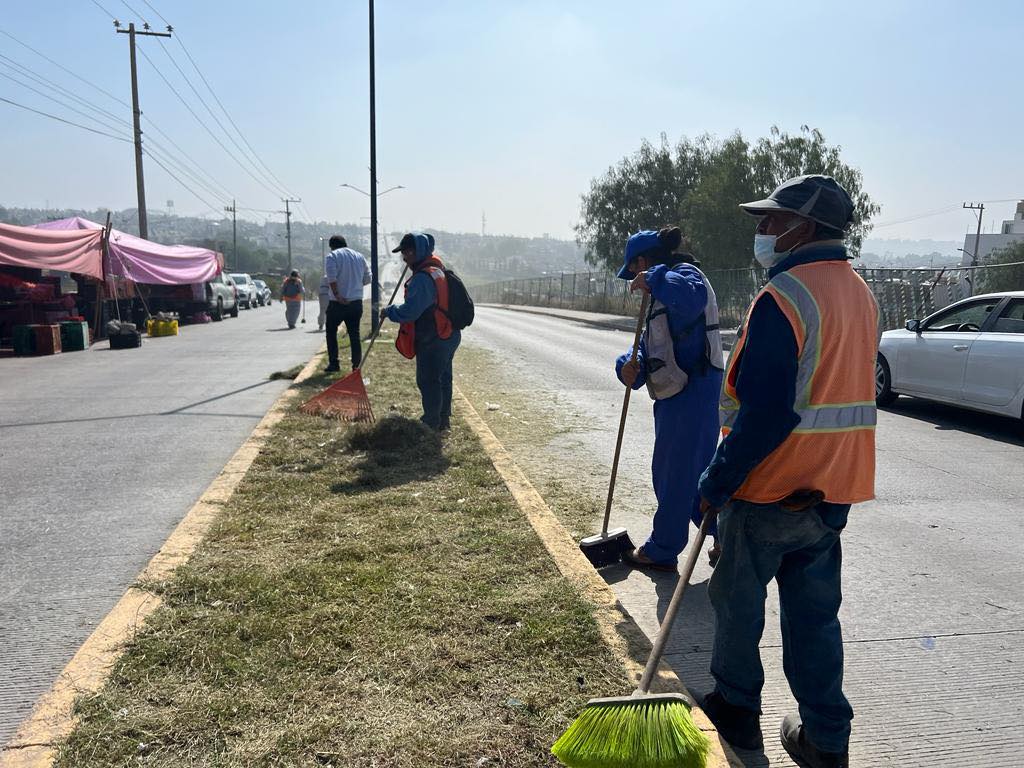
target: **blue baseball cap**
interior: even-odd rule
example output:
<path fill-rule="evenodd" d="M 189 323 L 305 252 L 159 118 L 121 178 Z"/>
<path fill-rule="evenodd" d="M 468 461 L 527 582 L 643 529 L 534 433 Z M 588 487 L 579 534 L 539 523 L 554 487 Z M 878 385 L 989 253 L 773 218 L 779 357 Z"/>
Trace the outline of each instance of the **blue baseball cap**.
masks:
<path fill-rule="evenodd" d="M 832 177 L 821 175 L 804 175 L 787 180 L 775 189 L 767 198 L 739 205 L 744 212 L 756 216 L 763 216 L 773 212 L 783 211 L 795 214 L 836 230 L 845 231 L 852 221 L 854 205 L 848 192 Z"/>
<path fill-rule="evenodd" d="M 663 247 L 656 231 L 644 230 L 631 235 L 627 241 L 625 250 L 623 266 L 616 275 L 621 279 L 632 280 L 637 276 L 629 268 L 629 262 L 649 251 Z"/>

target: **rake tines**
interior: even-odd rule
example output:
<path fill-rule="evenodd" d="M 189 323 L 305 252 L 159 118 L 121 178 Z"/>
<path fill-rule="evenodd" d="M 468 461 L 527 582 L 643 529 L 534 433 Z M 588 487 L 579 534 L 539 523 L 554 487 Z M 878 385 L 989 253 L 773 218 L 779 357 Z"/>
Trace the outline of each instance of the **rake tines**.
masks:
<path fill-rule="evenodd" d="M 359 368 L 355 369 L 352 373 L 336 382 L 320 393 L 311 398 L 298 409 L 302 412 L 311 415 L 317 415 L 352 422 L 375 421 L 371 406 Z"/>

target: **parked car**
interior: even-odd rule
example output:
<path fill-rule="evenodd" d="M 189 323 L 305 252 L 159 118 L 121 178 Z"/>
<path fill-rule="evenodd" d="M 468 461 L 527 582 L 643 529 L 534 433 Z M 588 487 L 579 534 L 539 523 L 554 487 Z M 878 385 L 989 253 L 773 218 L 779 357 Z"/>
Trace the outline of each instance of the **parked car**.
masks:
<path fill-rule="evenodd" d="M 179 285 L 154 285 L 145 287 L 146 306 L 150 312 L 176 312 L 184 316 L 190 316 L 202 312 L 209 313 L 214 320 L 222 320 L 226 311 L 233 317 L 238 317 L 238 304 L 235 284 L 230 276 L 222 273 L 206 283 Z"/>
<path fill-rule="evenodd" d="M 946 403 L 974 410 L 1024 419 L 1024 291 L 983 295 L 965 299 L 943 309 L 922 320 L 909 320 L 905 329 L 885 332 L 882 336 L 876 366 L 876 400 L 880 406 L 889 404 L 902 394 Z"/>
<path fill-rule="evenodd" d="M 269 305 L 272 303 L 272 292 L 266 282 L 260 279 L 255 279 L 254 282 L 258 291 L 258 298 L 260 306 Z"/>
<path fill-rule="evenodd" d="M 230 275 L 234 281 L 238 289 L 238 294 L 239 302 L 242 308 L 249 309 L 254 308 L 258 306 L 258 290 L 253 279 L 249 274 L 243 273 L 234 273 Z"/>

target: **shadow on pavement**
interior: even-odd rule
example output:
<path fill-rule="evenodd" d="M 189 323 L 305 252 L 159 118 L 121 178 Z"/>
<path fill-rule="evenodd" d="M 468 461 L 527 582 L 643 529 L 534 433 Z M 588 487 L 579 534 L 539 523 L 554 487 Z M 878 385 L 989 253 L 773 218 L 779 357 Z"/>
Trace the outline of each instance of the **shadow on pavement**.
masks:
<path fill-rule="evenodd" d="M 227 398 L 272 383 L 269 379 L 209 398 L 184 405 L 175 409 L 164 411 L 88 417 L 69 419 L 48 420 L 31 422 L 0 423 L 0 429 L 19 427 L 26 427 L 121 420 L 127 419 L 158 416 L 196 415 L 201 416 L 221 416 L 251 418 L 262 418 L 262 414 L 246 414 L 188 413 L 191 409 Z"/>
<path fill-rule="evenodd" d="M 352 467 L 356 472 L 356 478 L 330 486 L 332 492 L 346 495 L 402 485 L 431 478 L 446 471 L 450 463 L 444 454 L 440 435 L 417 420 L 399 416 L 389 416 L 370 425 L 354 427 L 347 437 L 345 451 L 359 456 Z"/>
<path fill-rule="evenodd" d="M 1018 446 L 1024 446 L 1024 431 L 1021 421 L 1008 417 L 976 412 L 952 406 L 916 398 L 901 397 L 883 411 L 933 424 L 938 431 L 959 431 Z"/>

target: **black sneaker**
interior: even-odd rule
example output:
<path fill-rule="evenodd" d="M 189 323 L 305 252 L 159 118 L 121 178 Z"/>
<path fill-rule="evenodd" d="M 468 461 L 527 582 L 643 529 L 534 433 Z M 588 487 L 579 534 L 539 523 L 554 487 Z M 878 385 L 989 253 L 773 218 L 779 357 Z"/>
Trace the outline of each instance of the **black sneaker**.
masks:
<path fill-rule="evenodd" d="M 332 363 L 325 367 L 324 372 L 327 373 L 340 372 L 340 365 L 337 363 Z"/>
<path fill-rule="evenodd" d="M 795 714 L 785 716 L 781 727 L 780 736 L 781 742 L 788 754 L 800 768 L 848 768 L 849 764 L 848 750 L 840 753 L 822 751 L 811 742 L 805 732 L 799 716 Z"/>
<path fill-rule="evenodd" d="M 713 691 L 705 696 L 701 704 L 702 709 L 715 726 L 722 738 L 734 747 L 746 750 L 754 750 L 763 748 L 763 738 L 760 726 L 760 712 L 733 705 L 726 701 L 719 692 Z"/>

